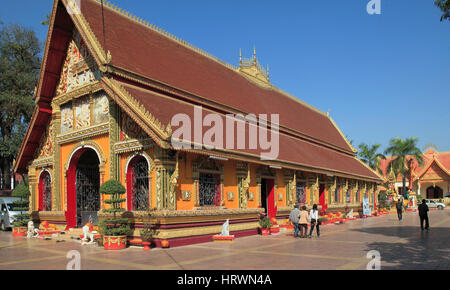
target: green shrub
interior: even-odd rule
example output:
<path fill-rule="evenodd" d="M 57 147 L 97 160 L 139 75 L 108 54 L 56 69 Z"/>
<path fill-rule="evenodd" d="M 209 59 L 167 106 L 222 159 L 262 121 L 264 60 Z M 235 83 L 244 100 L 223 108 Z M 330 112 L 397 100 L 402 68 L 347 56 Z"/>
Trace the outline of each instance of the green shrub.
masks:
<path fill-rule="evenodd" d="M 109 180 L 103 184 L 100 188 L 100 193 L 111 196 L 109 199 L 104 200 L 105 203 L 111 205 L 110 209 L 105 209 L 104 212 L 109 213 L 113 213 L 113 218 L 105 219 L 99 223 L 100 233 L 106 236 L 114 236 L 129 235 L 131 231 L 129 224 L 128 218 L 117 218 L 117 213 L 121 213 L 125 211 L 125 209 L 121 207 L 122 203 L 126 201 L 126 199 L 121 197 L 126 191 L 122 184 L 116 180 Z"/>
<path fill-rule="evenodd" d="M 261 228 L 270 228 L 274 225 L 273 224 L 270 220 L 271 219 L 266 217 L 261 219 L 260 218 L 259 223 Z"/>
<path fill-rule="evenodd" d="M 14 201 L 13 204 L 16 209 L 16 210 L 20 211 L 20 214 L 15 215 L 16 221 L 14 221 L 14 227 L 26 227 L 28 222 L 31 216 L 27 213 L 29 209 L 29 200 L 30 192 L 26 184 L 25 183 L 21 183 L 13 190 L 12 195 L 13 197 L 17 197 L 21 199 L 20 200 Z"/>

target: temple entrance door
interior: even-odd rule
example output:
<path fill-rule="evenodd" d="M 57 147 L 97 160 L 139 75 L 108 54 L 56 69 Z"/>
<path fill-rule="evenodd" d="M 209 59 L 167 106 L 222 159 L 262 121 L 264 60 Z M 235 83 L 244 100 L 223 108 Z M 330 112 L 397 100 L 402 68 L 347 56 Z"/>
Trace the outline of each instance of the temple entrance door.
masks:
<path fill-rule="evenodd" d="M 427 199 L 442 199 L 443 197 L 443 190 L 438 186 L 430 186 L 429 188 L 428 186 L 426 193 L 427 191 Z"/>
<path fill-rule="evenodd" d="M 276 216 L 275 200 L 274 179 L 267 179 L 263 178 L 261 181 L 261 204 L 262 208 L 264 208 L 267 215 L 271 218 Z"/>
<path fill-rule="evenodd" d="M 98 222 L 98 218 L 97 214 L 100 209 L 100 199 L 99 188 L 100 184 L 99 167 L 99 161 L 96 153 L 92 150 L 88 150 L 81 155 L 76 168 L 76 180 L 75 184 L 76 188 L 76 197 L 77 225 L 79 227 L 84 225 L 88 222 L 95 224 Z"/>
<path fill-rule="evenodd" d="M 322 210 L 326 210 L 327 208 L 325 194 L 325 186 L 324 184 L 320 184 L 319 187 L 319 203 L 322 207 Z"/>
<path fill-rule="evenodd" d="M 100 209 L 100 195 L 99 191 L 100 181 L 100 176 L 99 167 L 100 163 L 99 154 L 93 149 L 86 146 L 75 151 L 70 158 L 69 166 L 66 172 L 67 192 L 67 210 L 65 213 L 67 223 L 66 230 L 79 226 L 82 226 L 91 220 L 91 222 L 95 223 L 99 220 L 97 214 Z"/>

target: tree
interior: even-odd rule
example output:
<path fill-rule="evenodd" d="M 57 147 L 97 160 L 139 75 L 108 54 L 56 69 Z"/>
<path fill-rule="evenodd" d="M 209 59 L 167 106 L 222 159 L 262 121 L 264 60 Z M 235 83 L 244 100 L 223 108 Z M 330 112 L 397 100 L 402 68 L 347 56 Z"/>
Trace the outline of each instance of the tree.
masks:
<path fill-rule="evenodd" d="M 112 205 L 109 208 L 104 210 L 105 213 L 113 213 L 113 218 L 105 219 L 101 224 L 101 231 L 103 235 L 108 236 L 118 236 L 125 235 L 129 234 L 130 230 L 127 218 L 117 218 L 116 214 L 124 212 L 126 210 L 122 207 L 122 203 L 127 200 L 121 196 L 127 191 L 120 182 L 116 180 L 110 180 L 102 184 L 100 188 L 100 193 L 110 196 L 110 198 L 104 200 L 104 203 Z"/>
<path fill-rule="evenodd" d="M 381 159 L 385 159 L 385 156 L 382 154 L 377 152 L 381 145 L 382 144 L 375 144 L 370 146 L 362 142 L 359 146 L 358 157 L 371 168 L 376 171 L 378 171 L 382 176 L 383 174 L 380 168 L 379 169 Z"/>
<path fill-rule="evenodd" d="M 440 20 L 443 21 L 444 19 L 448 19 L 450 22 L 450 0 L 435 0 L 435 5 L 439 7 L 443 13 Z"/>
<path fill-rule="evenodd" d="M 423 163 L 422 152 L 417 146 L 418 139 L 416 137 L 412 137 L 404 140 L 400 138 L 391 139 L 388 148 L 384 151 L 385 155 L 390 154 L 393 158 L 389 163 L 387 169 L 387 173 L 392 169 L 396 175 L 401 174 L 403 178 L 403 190 L 406 186 L 406 178 L 411 175 L 411 171 L 414 164 L 413 164 L 415 159 L 420 167 Z"/>
<path fill-rule="evenodd" d="M 17 197 L 21 199 L 20 200 L 14 201 L 13 204 L 15 208 L 15 210 L 20 211 L 20 214 L 15 214 L 16 221 L 14 221 L 14 227 L 23 227 L 27 226 L 27 224 L 30 218 L 30 216 L 27 212 L 29 209 L 29 200 L 30 192 L 28 188 L 27 184 L 26 184 L 22 182 L 13 190 L 12 195 L 13 197 Z"/>
<path fill-rule="evenodd" d="M 48 26 L 50 24 L 50 20 L 51 14 L 47 14 L 46 17 L 46 19 L 41 21 L 40 23 L 45 26 Z"/>
<path fill-rule="evenodd" d="M 41 47 L 34 31 L 24 28 L 17 24 L 4 25 L 0 23 L 0 161 L 1 175 L 0 188 L 10 188 L 10 175 L 12 163 L 20 148 L 21 142 L 24 136 L 34 108 L 33 93 L 38 81 L 41 59 L 40 60 Z"/>

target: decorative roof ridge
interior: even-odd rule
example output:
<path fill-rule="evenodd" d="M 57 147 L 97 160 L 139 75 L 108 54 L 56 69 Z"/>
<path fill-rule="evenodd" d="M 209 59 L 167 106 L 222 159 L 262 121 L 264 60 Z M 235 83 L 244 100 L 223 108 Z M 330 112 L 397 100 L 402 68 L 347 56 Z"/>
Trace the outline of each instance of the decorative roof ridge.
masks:
<path fill-rule="evenodd" d="M 359 151 L 348 141 L 347 137 L 346 137 L 338 126 L 329 114 L 327 114 L 327 116 L 330 121 L 337 130 L 346 143 L 348 145 L 355 155 Z"/>
<path fill-rule="evenodd" d="M 379 180 L 384 180 L 384 177 L 375 170 L 373 169 L 364 162 L 357 157 L 358 156 L 353 156 L 355 159 L 363 165 L 369 170 L 373 173 L 381 179 Z"/>
<path fill-rule="evenodd" d="M 145 106 L 135 99 L 135 97 L 118 82 L 112 79 L 107 78 L 103 80 L 112 84 L 113 84 L 113 88 L 117 89 L 122 95 L 128 103 L 132 108 L 134 110 L 141 113 L 144 121 L 145 119 L 150 126 L 154 128 L 159 135 L 165 140 L 169 139 L 172 133 L 171 124 L 165 125 L 146 109 Z"/>
<path fill-rule="evenodd" d="M 422 171 L 420 171 L 420 173 L 415 176 L 415 178 L 419 178 L 423 176 L 429 169 L 432 165 L 434 163 L 436 163 L 440 169 L 441 168 L 447 175 L 450 175 L 450 170 L 445 167 L 440 161 L 437 157 L 438 156 L 433 156 L 426 165 L 426 166 L 423 167 Z"/>
<path fill-rule="evenodd" d="M 300 140 L 302 140 L 310 144 L 317 145 L 323 148 L 327 148 L 344 154 L 354 156 L 355 152 L 350 151 L 347 149 L 337 145 L 329 142 L 325 140 L 314 137 L 281 124 L 277 124 L 280 128 L 284 128 L 279 132 L 288 137 L 294 138 Z M 138 86 L 134 84 L 121 84 L 122 89 L 126 85 L 125 89 L 128 87 L 141 91 L 145 92 L 149 92 L 148 89 Z M 156 92 L 150 90 L 154 94 L 179 102 L 188 104 L 193 106 L 192 102 L 185 100 L 175 99 Z M 229 113 L 246 114 L 248 113 L 241 111 L 235 108 L 234 111 L 225 111 Z M 221 110 L 219 107 L 213 106 L 215 108 Z M 296 134 L 292 134 L 293 131 Z"/>
<path fill-rule="evenodd" d="M 209 53 L 168 32 L 157 26 L 132 14 L 124 9 L 120 8 L 121 7 L 116 6 L 109 1 L 108 1 L 103 5 L 110 10 L 124 17 L 153 31 L 158 33 L 163 36 L 203 56 L 207 57 L 212 60 L 234 71 L 238 70 L 238 67 L 228 63 Z M 93 0 L 100 5 L 102 0 Z"/>

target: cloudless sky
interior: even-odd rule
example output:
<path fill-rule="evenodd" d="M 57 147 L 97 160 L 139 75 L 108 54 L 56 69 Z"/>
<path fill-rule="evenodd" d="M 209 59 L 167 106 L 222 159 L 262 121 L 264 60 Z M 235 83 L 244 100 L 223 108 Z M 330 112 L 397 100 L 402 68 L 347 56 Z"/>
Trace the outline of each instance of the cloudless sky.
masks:
<path fill-rule="evenodd" d="M 352 140 L 355 147 L 362 142 L 370 144 L 381 143 L 384 150 L 391 138 L 417 136 L 420 148 L 429 143 L 436 144 L 441 152 L 450 150 L 450 21 L 440 22 L 441 11 L 434 5 L 434 0 L 381 0 L 381 15 L 369 15 L 365 9 L 370 0 L 295 0 L 290 1 L 258 0 L 166 0 L 162 1 L 134 0 L 114 0 L 112 3 L 150 22 L 231 64 L 238 66 L 240 47 L 244 57 L 250 58 L 255 45 L 258 60 L 265 67 L 269 64 L 271 83 L 322 111 L 331 111 L 331 115 L 344 134 Z M 39 24 L 51 10 L 53 1 L 39 0 L 1 1 L 0 22 L 21 24 L 36 31 L 42 42 L 46 39 L 47 27 Z"/>

